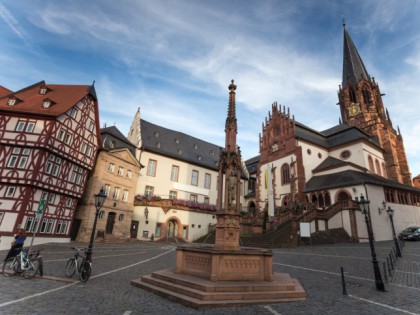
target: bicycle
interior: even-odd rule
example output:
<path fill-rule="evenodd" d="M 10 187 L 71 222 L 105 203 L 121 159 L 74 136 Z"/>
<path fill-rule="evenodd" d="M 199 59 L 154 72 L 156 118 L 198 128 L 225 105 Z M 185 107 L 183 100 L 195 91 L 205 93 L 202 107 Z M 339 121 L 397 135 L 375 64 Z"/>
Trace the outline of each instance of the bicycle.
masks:
<path fill-rule="evenodd" d="M 74 257 L 71 258 L 67 261 L 65 271 L 66 276 L 70 278 L 71 277 L 75 274 L 76 270 L 77 270 L 79 274 L 79 278 L 82 282 L 86 282 L 89 278 L 91 273 L 91 261 L 87 259 L 87 255 L 86 248 L 72 247 L 72 249 L 76 251 L 75 252 Z M 82 251 L 83 249 L 86 253 L 84 255 L 80 255 L 80 251 Z M 82 260 L 80 264 L 79 263 L 79 259 L 82 258 Z"/>
<path fill-rule="evenodd" d="M 18 273 L 18 274 L 22 273 L 23 276 L 28 279 L 33 278 L 37 273 L 39 269 L 40 263 L 42 263 L 42 259 L 38 259 L 39 253 L 40 255 L 40 250 L 32 251 L 28 256 L 28 250 L 29 249 L 25 248 L 20 251 L 20 253 L 14 257 L 9 257 L 4 263 L 2 268 L 2 272 L 4 276 L 9 277 L 14 275 Z"/>

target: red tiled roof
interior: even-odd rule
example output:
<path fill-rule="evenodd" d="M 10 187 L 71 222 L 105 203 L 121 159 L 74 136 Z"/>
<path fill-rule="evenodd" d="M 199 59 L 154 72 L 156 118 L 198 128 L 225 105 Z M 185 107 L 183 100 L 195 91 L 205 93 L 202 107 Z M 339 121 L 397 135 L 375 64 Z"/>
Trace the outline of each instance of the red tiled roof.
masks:
<path fill-rule="evenodd" d="M 2 86 L 0 86 L 0 97 L 3 97 L 11 93 L 13 93 L 12 91 Z"/>
<path fill-rule="evenodd" d="M 13 93 L 13 96 L 20 100 L 14 105 L 9 107 L 8 103 L 9 97 L 4 97 L 11 93 L 2 96 L 0 89 L 0 110 L 4 110 L 13 112 L 37 114 L 49 116 L 58 116 L 66 112 L 80 101 L 84 97 L 90 93 L 92 86 L 90 85 L 59 85 L 47 84 L 43 81 Z M 43 108 L 42 105 L 44 100 L 49 99 L 54 103 L 48 108 Z M 41 87 L 46 87 L 49 91 L 45 94 L 40 94 Z M 93 95 L 95 98 L 94 90 Z"/>

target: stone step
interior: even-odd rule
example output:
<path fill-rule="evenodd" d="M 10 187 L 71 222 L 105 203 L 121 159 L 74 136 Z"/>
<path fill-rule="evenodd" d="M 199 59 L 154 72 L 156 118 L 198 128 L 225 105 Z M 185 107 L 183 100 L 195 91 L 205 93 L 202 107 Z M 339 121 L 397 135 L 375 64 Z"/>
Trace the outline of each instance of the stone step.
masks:
<path fill-rule="evenodd" d="M 225 281 L 213 282 L 203 279 L 186 275 L 181 275 L 172 273 L 174 279 L 170 279 L 170 271 L 165 270 L 161 278 L 156 277 L 156 273 L 140 278 L 142 279 L 132 280 L 131 284 L 191 307 L 198 308 L 230 306 L 238 305 L 262 304 L 292 301 L 305 300 L 306 294 L 298 282 L 284 274 L 274 274 L 277 280 L 282 276 L 287 282 L 286 286 L 273 284 L 273 282 L 257 281 Z M 286 287 L 294 287 L 290 290 L 285 290 Z M 161 279 L 162 277 L 170 281 Z"/>

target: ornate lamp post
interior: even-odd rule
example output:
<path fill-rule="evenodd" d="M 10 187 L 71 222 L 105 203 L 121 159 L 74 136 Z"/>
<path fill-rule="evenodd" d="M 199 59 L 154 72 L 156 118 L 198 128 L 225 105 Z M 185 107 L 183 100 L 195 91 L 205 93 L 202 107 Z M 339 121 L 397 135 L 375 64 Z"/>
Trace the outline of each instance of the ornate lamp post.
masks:
<path fill-rule="evenodd" d="M 93 226 L 90 240 L 87 253 L 87 256 L 86 256 L 88 260 L 91 260 L 92 250 L 93 244 L 96 228 L 99 211 L 102 207 L 106 198 L 106 196 L 105 189 L 102 187 L 99 193 L 94 195 L 95 197 L 95 206 L 96 210 L 94 222 Z"/>
<path fill-rule="evenodd" d="M 396 236 L 394 224 L 393 220 L 394 210 L 388 206 L 388 209 L 385 211 L 387 212 L 390 219 L 393 235 L 394 242 L 395 244 L 396 252 L 396 256 L 398 257 L 402 257 L 399 244 Z"/>
<path fill-rule="evenodd" d="M 377 259 L 373 242 L 373 233 L 368 214 L 368 209 L 366 208 L 369 204 L 370 202 L 369 200 L 365 200 L 364 196 L 361 194 L 360 198 L 360 202 L 356 196 L 356 201 L 359 205 L 361 211 L 364 215 L 367 228 L 370 247 L 374 272 L 376 288 L 379 291 L 385 291 L 384 283 L 383 283 L 378 263 Z"/>

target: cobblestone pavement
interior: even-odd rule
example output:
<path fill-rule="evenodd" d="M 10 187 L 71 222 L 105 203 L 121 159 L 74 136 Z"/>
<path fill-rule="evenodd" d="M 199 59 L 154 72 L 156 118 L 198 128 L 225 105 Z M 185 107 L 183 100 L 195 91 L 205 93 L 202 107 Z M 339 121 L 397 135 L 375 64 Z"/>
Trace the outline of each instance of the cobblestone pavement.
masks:
<path fill-rule="evenodd" d="M 394 271 L 386 265 L 386 259 L 392 251 L 393 242 L 376 242 L 375 247 L 386 292 L 380 292 L 375 289 L 375 284 L 369 244 L 340 244 L 321 246 L 309 246 L 287 249 L 273 249 L 273 271 L 287 273 L 298 279 L 307 292 L 307 301 L 200 310 L 189 308 L 130 285 L 130 281 L 157 270 L 175 267 L 175 245 L 144 242 L 130 242 L 122 244 L 94 244 L 93 267 L 92 275 L 87 283 L 78 282 L 76 274 L 69 283 L 64 274 L 66 261 L 72 256 L 71 247 L 83 244 L 43 244 L 44 278 L 25 279 L 21 277 L 4 277 L 0 275 L 0 314 L 119 314 L 124 315 L 147 314 L 265 314 L 269 315 L 288 314 L 420 314 L 420 242 L 406 242 L 402 252 L 403 257 L 393 261 Z M 347 295 L 343 295 L 340 267 L 344 269 Z M 0 257 L 5 257 L 7 251 L 1 251 Z M 384 272 L 384 262 L 386 271 L 386 279 Z"/>

